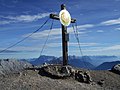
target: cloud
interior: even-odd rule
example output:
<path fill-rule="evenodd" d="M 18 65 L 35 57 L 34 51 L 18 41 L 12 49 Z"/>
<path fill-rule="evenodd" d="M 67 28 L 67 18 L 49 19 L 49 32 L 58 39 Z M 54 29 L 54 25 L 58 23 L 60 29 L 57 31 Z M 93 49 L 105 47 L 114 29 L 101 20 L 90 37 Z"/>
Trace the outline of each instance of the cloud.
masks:
<path fill-rule="evenodd" d="M 115 45 L 108 47 L 102 50 L 120 50 L 120 45 Z"/>
<path fill-rule="evenodd" d="M 42 50 L 43 46 L 43 44 L 38 44 L 40 45 L 27 46 L 17 46 L 3 52 L 4 53 L 13 53 L 26 52 L 40 52 Z M 47 43 L 44 49 L 45 50 L 49 50 L 51 48 L 61 47 L 62 45 L 62 43 Z M 0 48 L 0 52 L 2 50 L 4 50 L 4 48 Z"/>
<path fill-rule="evenodd" d="M 18 46 L 14 47 L 9 50 L 5 51 L 5 53 L 11 53 L 24 52 L 41 52 L 39 51 L 43 48 L 43 44 L 38 44 L 40 45 L 30 46 Z M 56 43 L 47 43 L 45 47 L 47 47 L 47 49 L 59 47 L 63 46 L 62 45 L 62 43 L 60 42 Z M 81 43 L 81 46 L 85 47 L 84 46 L 86 47 L 91 46 L 96 46 L 100 44 L 98 43 Z M 69 43 L 69 47 L 75 46 L 73 47 L 78 47 L 78 43 Z M 0 50 L 3 50 L 5 48 L 0 48 Z"/>
<path fill-rule="evenodd" d="M 90 24 L 86 24 L 84 25 L 80 25 L 76 27 L 80 30 L 86 30 L 86 29 L 94 27 L 96 25 Z"/>
<path fill-rule="evenodd" d="M 25 52 L 23 51 L 27 52 L 38 51 L 40 51 L 40 50 L 42 47 L 42 45 L 38 46 L 18 46 L 14 47 L 7 51 L 12 51 L 21 52 Z"/>
<path fill-rule="evenodd" d="M 114 46 L 101 47 L 97 47 L 87 48 L 85 51 L 97 52 L 101 52 L 108 51 L 106 52 L 113 51 L 113 53 L 116 49 L 116 51 L 120 50 L 120 45 L 112 45 Z"/>
<path fill-rule="evenodd" d="M 98 43 L 80 43 L 80 45 L 85 47 L 90 46 L 96 46 L 100 44 Z M 78 46 L 78 43 L 69 43 L 69 46 Z"/>
<path fill-rule="evenodd" d="M 26 22 L 30 22 L 43 18 L 47 16 L 49 16 L 50 13 L 42 13 L 44 14 L 32 15 L 22 15 L 14 17 L 11 16 L 5 17 L 11 20 L 20 21 L 21 22 L 22 21 Z"/>
<path fill-rule="evenodd" d="M 120 31 L 120 28 L 116 28 L 116 30 Z"/>
<path fill-rule="evenodd" d="M 41 39 L 39 38 L 43 39 L 43 38 L 48 36 L 49 30 L 43 30 L 45 31 L 38 32 L 32 35 L 30 38 L 35 39 Z M 50 36 L 54 36 L 62 34 L 61 33 L 60 29 L 61 30 L 60 28 L 55 28 L 57 29 L 52 29 L 51 34 L 50 32 Z M 22 35 L 24 36 L 22 37 L 25 37 L 31 34 L 30 32 L 29 34 Z"/>
<path fill-rule="evenodd" d="M 49 43 L 48 42 L 47 47 L 53 47 L 53 48 L 57 47 L 61 47 L 62 45 L 62 43 Z"/>
<path fill-rule="evenodd" d="M 0 20 L 1 18 L 0 23 L 1 24 L 7 24 L 15 22 L 28 22 L 37 21 L 38 20 L 46 17 L 49 16 L 50 13 L 41 13 L 43 14 L 31 15 L 27 15 L 13 16 L 0 16 Z"/>
<path fill-rule="evenodd" d="M 18 53 L 18 51 L 10 50 L 5 50 L 3 53 Z M 1 52 L 1 51 L 5 49 L 1 49 L 0 52 Z M 1 54 L 1 53 L 0 53 L 0 54 Z"/>
<path fill-rule="evenodd" d="M 97 30 L 98 33 L 103 33 L 105 31 L 101 30 Z"/>
<path fill-rule="evenodd" d="M 62 46 L 62 43 L 49 43 L 48 42 L 47 47 L 53 47 L 51 48 L 60 47 Z M 80 42 L 81 46 L 85 47 L 92 46 L 96 46 L 100 44 L 98 43 L 81 43 Z M 70 43 L 72 42 L 68 43 L 69 47 L 73 46 L 76 47 L 77 46 L 78 48 L 78 43 L 72 43 L 74 42 Z"/>
<path fill-rule="evenodd" d="M 102 25 L 113 25 L 120 24 L 120 18 L 117 19 L 115 19 L 106 21 L 99 23 Z"/>
<path fill-rule="evenodd" d="M 53 39 L 57 39 L 61 38 L 61 33 L 62 35 L 61 28 L 55 28 L 53 29 L 52 30 L 50 34 L 52 40 Z M 49 29 L 47 30 L 46 30 L 39 32 L 36 33 L 31 36 L 32 39 L 43 39 L 43 37 L 47 37 L 48 33 L 49 33 Z M 88 24 L 84 24 L 86 25 L 79 25 L 78 28 L 78 34 L 84 34 L 88 32 L 89 31 L 82 31 L 80 30 L 85 30 L 94 26 L 95 25 Z M 68 27 L 67 30 L 69 34 L 74 34 L 73 28 L 72 27 Z M 29 34 L 26 34 L 22 36 L 25 37 L 31 34 L 30 32 Z"/>
<path fill-rule="evenodd" d="M 5 20 L 6 21 L 0 21 L 0 25 L 8 24 L 12 22 L 13 21 L 9 21 Z"/>

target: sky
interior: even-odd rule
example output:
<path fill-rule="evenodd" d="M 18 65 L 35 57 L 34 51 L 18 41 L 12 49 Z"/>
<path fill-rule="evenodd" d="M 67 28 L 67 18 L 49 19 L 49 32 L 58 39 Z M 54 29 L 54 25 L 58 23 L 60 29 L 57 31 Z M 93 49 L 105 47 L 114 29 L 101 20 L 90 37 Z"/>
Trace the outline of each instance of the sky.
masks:
<path fill-rule="evenodd" d="M 71 17 L 76 19 L 78 29 L 79 37 L 80 42 L 83 54 L 84 55 L 107 55 L 107 56 L 111 55 L 120 56 L 120 0 L 0 0 L 0 51 L 14 44 L 15 43 L 31 34 L 31 33 L 37 29 L 49 18 L 49 14 L 53 13 L 58 14 L 59 14 L 61 4 L 65 4 L 67 9 L 71 15 Z M 47 23 L 41 30 L 19 44 L 2 53 L 0 53 L 0 58 L 35 58 L 39 57 L 42 48 L 49 32 L 52 21 L 52 19 L 50 19 Z M 54 20 L 53 27 L 51 31 L 50 36 L 46 45 L 42 53 L 42 55 L 43 55 L 58 56 L 56 57 L 62 56 L 62 46 L 61 41 L 62 43 L 61 37 L 62 39 L 61 32 L 61 24 L 59 20 Z M 71 55 L 81 56 L 76 38 L 75 38 L 72 26 L 72 24 L 70 24 L 67 29 L 69 33 L 69 43 L 68 54 Z"/>

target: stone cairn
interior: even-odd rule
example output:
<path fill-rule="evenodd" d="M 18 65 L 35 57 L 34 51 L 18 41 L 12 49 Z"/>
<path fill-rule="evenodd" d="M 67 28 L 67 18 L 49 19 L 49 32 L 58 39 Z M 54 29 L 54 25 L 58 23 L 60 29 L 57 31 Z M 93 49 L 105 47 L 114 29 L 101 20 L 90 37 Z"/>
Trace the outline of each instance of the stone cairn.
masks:
<path fill-rule="evenodd" d="M 39 74 L 44 75 L 42 76 L 47 76 L 53 78 L 61 78 L 59 79 L 67 78 L 71 77 L 80 82 L 87 83 L 91 83 L 92 81 L 90 74 L 90 72 L 85 71 L 77 70 L 70 66 L 69 65 L 65 66 L 59 65 L 47 64 L 45 63 L 40 69 Z"/>

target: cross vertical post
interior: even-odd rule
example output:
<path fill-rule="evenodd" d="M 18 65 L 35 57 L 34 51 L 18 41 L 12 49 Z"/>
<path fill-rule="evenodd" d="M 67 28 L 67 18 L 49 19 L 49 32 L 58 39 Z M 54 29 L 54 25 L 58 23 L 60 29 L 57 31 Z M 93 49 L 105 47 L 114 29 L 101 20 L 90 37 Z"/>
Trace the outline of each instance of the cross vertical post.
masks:
<path fill-rule="evenodd" d="M 67 31 L 67 26 L 65 26 L 62 24 L 61 23 L 62 29 L 62 44 L 63 58 L 63 66 L 68 65 L 68 39 L 69 37 Z M 60 20 L 59 16 L 55 14 L 50 14 L 50 17 L 51 19 Z M 61 6 L 61 10 L 62 10 L 66 9 L 65 4 L 62 4 Z M 71 23 L 75 23 L 76 21 L 76 19 L 71 19 Z"/>
<path fill-rule="evenodd" d="M 67 65 L 68 63 L 68 40 L 66 39 L 67 37 L 66 38 L 67 34 L 67 26 L 65 26 L 61 24 L 62 26 L 62 44 L 63 58 L 63 66 Z M 61 10 L 62 10 L 66 9 L 64 4 L 61 5 Z"/>

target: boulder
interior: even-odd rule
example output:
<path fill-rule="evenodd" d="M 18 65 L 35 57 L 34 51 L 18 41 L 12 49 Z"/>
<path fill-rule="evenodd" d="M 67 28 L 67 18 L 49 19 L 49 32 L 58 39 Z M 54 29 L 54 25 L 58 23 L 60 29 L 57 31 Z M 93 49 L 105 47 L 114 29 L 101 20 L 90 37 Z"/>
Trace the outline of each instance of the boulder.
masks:
<path fill-rule="evenodd" d="M 98 84 L 101 86 L 103 86 L 105 82 L 104 80 L 100 80 L 99 82 L 98 80 Z"/>
<path fill-rule="evenodd" d="M 75 74 L 75 80 L 79 81 L 80 82 L 84 82 L 84 73 L 81 71 L 76 71 Z"/>
<path fill-rule="evenodd" d="M 75 79 L 80 82 L 89 83 L 93 82 L 92 81 L 91 77 L 89 72 L 77 71 L 76 71 L 75 75 Z"/>
<path fill-rule="evenodd" d="M 84 72 L 84 81 L 85 83 L 89 83 L 92 82 L 91 75 L 90 77 L 90 72 Z"/>
<path fill-rule="evenodd" d="M 118 65 L 113 66 L 111 70 L 111 71 L 116 73 L 120 75 L 120 64 L 116 64 Z"/>

